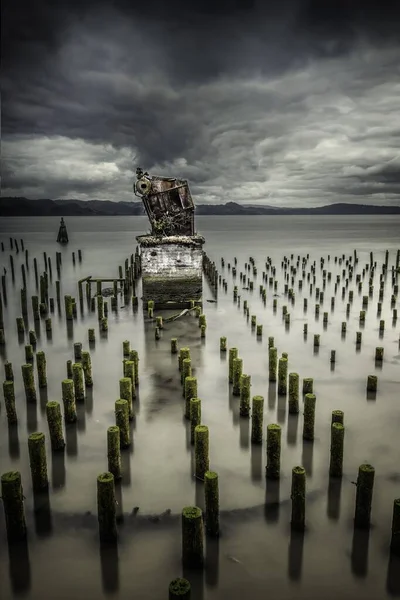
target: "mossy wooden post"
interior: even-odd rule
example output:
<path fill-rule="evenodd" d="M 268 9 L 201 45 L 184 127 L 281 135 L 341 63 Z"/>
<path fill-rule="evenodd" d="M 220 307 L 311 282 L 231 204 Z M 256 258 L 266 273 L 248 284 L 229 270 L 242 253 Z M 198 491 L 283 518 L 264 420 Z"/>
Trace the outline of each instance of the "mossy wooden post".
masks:
<path fill-rule="evenodd" d="M 176 578 L 170 582 L 169 587 L 169 600 L 190 600 L 191 596 L 191 584 L 187 579 L 183 578 Z"/>
<path fill-rule="evenodd" d="M 55 451 L 63 450 L 65 446 L 62 425 L 62 418 L 60 406 L 59 402 L 55 401 L 51 401 L 46 404 L 46 413 L 48 424 L 50 436 L 52 450 Z"/>
<path fill-rule="evenodd" d="M 390 550 L 391 554 L 396 556 L 400 556 L 400 498 L 394 499 L 393 507 L 393 511 L 391 533 L 391 537 Z"/>
<path fill-rule="evenodd" d="M 32 330 L 30 330 L 29 333 L 29 343 L 33 346 L 31 347 L 36 348 L 37 343 L 37 339 L 36 332 Z"/>
<path fill-rule="evenodd" d="M 39 491 L 48 488 L 47 463 L 46 457 L 45 438 L 44 433 L 38 432 L 29 435 L 28 440 L 28 447 L 32 479 L 32 483 L 34 491 Z"/>
<path fill-rule="evenodd" d="M 202 511 L 199 507 L 191 506 L 182 508 L 182 563 L 184 568 L 202 568 L 204 564 L 204 535 Z"/>
<path fill-rule="evenodd" d="M 129 340 L 125 340 L 124 342 L 123 340 L 123 356 L 125 357 L 129 357 L 130 349 L 130 342 Z"/>
<path fill-rule="evenodd" d="M 95 341 L 95 329 L 91 328 L 89 328 L 88 331 L 88 339 L 89 343 L 94 343 Z"/>
<path fill-rule="evenodd" d="M 274 424 L 269 424 L 267 427 L 267 456 L 266 477 L 269 479 L 279 479 L 280 475 L 280 467 L 281 445 L 281 429 L 280 425 Z"/>
<path fill-rule="evenodd" d="M 26 539 L 27 531 L 24 508 L 24 499 L 20 472 L 16 471 L 12 471 L 1 474 L 1 496 L 4 508 L 7 536 L 9 543 L 18 542 Z"/>
<path fill-rule="evenodd" d="M 31 402 L 32 403 L 36 402 L 37 398 L 36 392 L 33 371 L 33 365 L 28 363 L 21 366 L 23 380 L 26 398 L 27 402 Z"/>
<path fill-rule="evenodd" d="M 134 384 L 135 382 L 135 386 L 139 385 L 139 354 L 137 350 L 131 350 L 129 356 L 129 360 L 133 361 L 134 363 L 134 367 L 135 379 Z"/>
<path fill-rule="evenodd" d="M 190 423 L 191 437 L 190 435 L 191 444 L 194 445 L 195 441 L 195 428 L 201 424 L 201 400 L 195 396 L 190 399 Z"/>
<path fill-rule="evenodd" d="M 118 426 L 114 425 L 115 426 L 110 426 L 107 430 L 107 447 L 108 467 L 108 471 L 112 473 L 115 480 L 121 479 L 121 463 L 120 440 L 120 430 Z"/>
<path fill-rule="evenodd" d="M 34 354 L 33 351 L 33 346 L 30 344 L 29 344 L 25 346 L 25 357 L 26 361 L 33 361 Z"/>
<path fill-rule="evenodd" d="M 197 398 L 197 377 L 190 376 L 185 378 L 184 388 L 185 404 L 185 418 L 190 420 L 190 403 L 192 398 Z"/>
<path fill-rule="evenodd" d="M 25 326 L 23 317 L 18 317 L 16 318 L 17 332 L 19 336 L 23 336 L 25 333 Z"/>
<path fill-rule="evenodd" d="M 219 495 L 218 474 L 213 471 L 206 471 L 204 479 L 205 504 L 206 522 L 206 532 L 211 537 L 219 537 Z"/>
<path fill-rule="evenodd" d="M 227 338 L 225 336 L 221 336 L 223 337 L 220 337 L 220 351 L 222 352 L 226 352 L 227 350 Z"/>
<path fill-rule="evenodd" d="M 253 397 L 252 401 L 251 430 L 251 442 L 254 444 L 262 444 L 263 430 L 263 423 L 264 401 L 264 397 L 258 395 Z"/>
<path fill-rule="evenodd" d="M 99 295 L 97 297 L 96 295 L 97 309 L 98 317 L 98 321 L 101 322 L 104 317 L 104 301 L 103 296 Z"/>
<path fill-rule="evenodd" d="M 127 400 L 122 399 L 118 399 L 115 403 L 115 410 L 116 426 L 118 426 L 120 431 L 120 447 L 124 449 L 129 447 L 131 443 L 131 439 L 129 423 L 129 405 Z"/>
<path fill-rule="evenodd" d="M 229 383 L 233 383 L 233 362 L 238 356 L 238 349 L 235 347 L 233 347 L 229 349 L 229 357 L 228 364 L 229 368 L 228 375 L 229 379 Z"/>
<path fill-rule="evenodd" d="M 203 425 L 199 425 L 195 427 L 195 476 L 199 479 L 204 480 L 205 472 L 209 470 L 209 430 L 207 426 Z"/>
<path fill-rule="evenodd" d="M 330 477 L 338 478 L 342 477 L 343 467 L 343 458 L 344 436 L 345 430 L 344 425 L 338 422 L 334 422 L 331 426 L 331 435 L 330 458 L 330 464 L 329 473 Z"/>
<path fill-rule="evenodd" d="M 182 361 L 181 382 L 183 386 L 186 378 L 187 377 L 191 377 L 192 373 L 191 366 L 191 359 L 189 358 L 184 358 Z M 182 395 L 184 396 L 184 389 L 183 387 Z"/>
<path fill-rule="evenodd" d="M 18 423 L 17 413 L 16 412 L 15 399 L 14 380 L 5 380 L 3 383 L 3 387 L 4 399 L 8 424 L 13 425 Z"/>
<path fill-rule="evenodd" d="M 14 379 L 14 377 L 12 363 L 8 361 L 7 360 L 4 364 L 5 372 L 5 380 L 8 381 L 13 381 Z"/>
<path fill-rule="evenodd" d="M 83 343 L 78 342 L 74 343 L 74 355 L 75 361 L 81 360 L 82 356 L 82 344 Z"/>
<path fill-rule="evenodd" d="M 277 364 L 278 360 L 277 355 L 277 348 L 273 347 L 270 347 L 268 351 L 269 355 L 269 381 L 272 382 L 276 382 L 277 380 Z"/>
<path fill-rule="evenodd" d="M 111 472 L 105 472 L 97 476 L 97 504 L 98 514 L 99 534 L 101 542 L 111 542 L 115 541 L 117 537 L 116 514 L 116 503 L 114 477 Z"/>
<path fill-rule="evenodd" d="M 82 367 L 84 375 L 85 386 L 88 387 L 92 387 L 93 385 L 92 369 L 91 358 L 90 353 L 87 351 L 83 351 L 82 354 Z"/>
<path fill-rule="evenodd" d="M 132 382 L 130 377 L 124 377 L 119 380 L 120 394 L 120 399 L 124 399 L 128 402 L 129 414 L 129 419 L 132 420 L 133 418 L 133 414 L 132 391 Z"/>
<path fill-rule="evenodd" d="M 368 529 L 370 525 L 370 520 L 372 501 L 375 471 L 374 467 L 369 464 L 362 464 L 359 468 L 356 486 L 356 500 L 354 524 L 356 528 L 364 529 Z"/>
<path fill-rule="evenodd" d="M 242 374 L 240 380 L 240 405 L 239 412 L 241 417 L 248 417 L 250 413 L 250 400 L 251 380 L 251 376 L 246 374 Z"/>
<path fill-rule="evenodd" d="M 377 387 L 378 377 L 374 375 L 368 375 L 367 382 L 367 391 L 371 392 L 375 392 L 377 391 Z"/>
<path fill-rule="evenodd" d="M 38 380 L 38 384 L 39 388 L 47 388 L 47 378 L 46 361 L 46 357 L 44 351 L 38 351 L 36 355 L 37 366 Z"/>
<path fill-rule="evenodd" d="M 278 362 L 278 395 L 286 395 L 287 391 L 287 381 L 288 363 L 288 359 L 282 356 Z"/>
<path fill-rule="evenodd" d="M 304 411 L 303 434 L 303 439 L 311 441 L 314 440 L 315 414 L 316 396 L 310 393 L 305 395 L 304 404 Z"/>
<path fill-rule="evenodd" d="M 62 396 L 64 411 L 64 419 L 66 423 L 72 423 L 76 422 L 77 418 L 77 413 L 76 408 L 74 387 L 74 383 L 72 379 L 66 379 L 61 382 L 62 392 Z"/>
<path fill-rule="evenodd" d="M 312 394 L 313 392 L 313 378 L 304 378 L 303 381 L 303 395 L 308 394 Z"/>
<path fill-rule="evenodd" d="M 333 410 L 332 413 L 331 420 L 331 424 L 336 423 L 344 424 L 344 412 L 340 410 Z"/>
<path fill-rule="evenodd" d="M 304 531 L 305 527 L 305 505 L 306 483 L 306 474 L 305 469 L 301 466 L 297 466 L 292 469 L 291 499 L 292 503 L 291 516 L 291 529 L 298 531 Z"/>
<path fill-rule="evenodd" d="M 79 363 L 73 363 L 72 366 L 72 377 L 74 385 L 75 398 L 77 402 L 84 401 L 85 399 L 85 392 L 84 377 L 82 365 Z"/>
<path fill-rule="evenodd" d="M 299 375 L 296 373 L 289 373 L 289 393 L 288 402 L 289 414 L 299 414 Z"/>
<path fill-rule="evenodd" d="M 178 342 L 177 338 L 171 338 L 171 342 L 170 340 L 171 346 L 171 354 L 176 354 L 178 350 L 177 349 L 177 342 Z"/>
<path fill-rule="evenodd" d="M 65 295 L 64 298 L 65 308 L 65 312 L 66 320 L 73 320 L 73 298 L 69 295 Z"/>
<path fill-rule="evenodd" d="M 67 378 L 69 379 L 73 379 L 72 362 L 72 360 L 68 360 L 66 363 L 67 369 Z"/>
<path fill-rule="evenodd" d="M 233 363 L 232 367 L 233 371 L 233 381 L 232 394 L 236 396 L 240 396 L 240 387 L 241 377 L 243 369 L 243 360 L 238 357 L 233 359 Z"/>

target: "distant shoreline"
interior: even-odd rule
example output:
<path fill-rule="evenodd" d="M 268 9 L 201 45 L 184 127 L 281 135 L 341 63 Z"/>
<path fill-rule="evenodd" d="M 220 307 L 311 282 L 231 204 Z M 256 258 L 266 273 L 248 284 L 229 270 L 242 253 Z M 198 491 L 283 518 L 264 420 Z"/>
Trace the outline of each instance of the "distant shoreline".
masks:
<path fill-rule="evenodd" d="M 27 216 L 31 217 L 60 216 L 66 217 L 71 216 L 146 216 L 145 210 L 141 202 L 118 202 L 95 200 L 60 200 L 42 199 L 34 200 L 17 197 L 5 197 L 0 199 L 0 217 L 7 217 Z M 243 205 L 232 202 L 217 205 L 199 204 L 195 206 L 195 216 L 252 216 L 256 215 L 260 216 L 329 215 L 400 215 L 400 206 L 384 206 L 338 203 L 318 207 L 302 208 L 276 208 L 269 206 L 259 206 Z"/>

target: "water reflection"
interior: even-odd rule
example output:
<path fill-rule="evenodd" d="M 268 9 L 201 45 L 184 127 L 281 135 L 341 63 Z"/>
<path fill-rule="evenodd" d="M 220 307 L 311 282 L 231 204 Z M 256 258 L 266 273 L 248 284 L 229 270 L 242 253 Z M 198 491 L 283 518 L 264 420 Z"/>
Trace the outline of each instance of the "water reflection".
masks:
<path fill-rule="evenodd" d="M 279 520 L 280 504 L 280 480 L 273 480 L 266 478 L 266 489 L 264 511 L 265 520 L 270 523 L 274 523 Z"/>
<path fill-rule="evenodd" d="M 276 383 L 274 382 L 270 382 L 268 386 L 268 407 L 271 411 L 276 409 L 275 408 L 277 395 Z"/>
<path fill-rule="evenodd" d="M 52 452 L 51 461 L 52 459 L 52 486 L 54 490 L 60 489 L 65 486 L 66 479 L 65 455 L 64 451 L 59 451 L 57 452 Z"/>
<path fill-rule="evenodd" d="M 121 451 L 121 462 L 122 474 L 121 485 L 124 487 L 129 487 L 131 484 L 131 468 L 130 453 L 130 449 L 128 448 Z M 130 443 L 133 445 L 133 442 Z"/>
<path fill-rule="evenodd" d="M 116 519 L 117 523 L 122 523 L 124 520 L 123 499 L 121 483 L 121 480 L 117 480 L 116 482 L 115 480 L 115 488 L 116 510 Z"/>
<path fill-rule="evenodd" d="M 302 571 L 303 556 L 304 538 L 304 531 L 296 531 L 291 529 L 288 556 L 288 576 L 290 580 L 294 581 L 298 581 L 301 579 Z"/>
<path fill-rule="evenodd" d="M 206 535 L 206 547 L 205 570 L 205 580 L 206 586 L 211 588 L 218 586 L 219 578 L 219 557 L 220 543 L 219 538 L 212 538 Z"/>
<path fill-rule="evenodd" d="M 342 478 L 330 478 L 329 480 L 327 498 L 327 517 L 333 520 L 338 520 L 340 515 L 341 494 L 342 486 Z"/>
<path fill-rule="evenodd" d="M 66 447 L 66 451 L 68 456 L 76 457 L 78 454 L 77 426 L 76 423 L 65 423 Z"/>
<path fill-rule="evenodd" d="M 182 577 L 186 579 L 190 582 L 191 586 L 191 593 L 190 600 L 204 600 L 204 569 L 190 569 L 183 566 Z"/>
<path fill-rule="evenodd" d="M 351 554 L 351 568 L 352 572 L 356 577 L 365 578 L 368 572 L 368 561 L 369 539 L 370 531 L 361 529 L 354 527 Z"/>
<path fill-rule="evenodd" d="M 27 402 L 26 405 L 27 427 L 27 432 L 29 433 L 33 433 L 37 431 L 38 430 L 37 411 L 37 407 L 36 402 Z"/>
<path fill-rule="evenodd" d="M 308 477 L 312 476 L 314 446 L 314 442 L 309 440 L 303 440 L 302 453 L 302 464 L 305 470 Z"/>
<path fill-rule="evenodd" d="M 33 493 L 34 517 L 36 534 L 40 537 L 47 537 L 52 534 L 52 522 L 49 491 L 48 488 L 42 491 Z"/>
<path fill-rule="evenodd" d="M 297 414 L 289 414 L 288 416 L 287 429 L 287 443 L 292 446 L 297 444 L 297 437 L 298 427 L 299 415 Z"/>
<path fill-rule="evenodd" d="M 118 591 L 119 587 L 119 563 L 118 546 L 117 542 L 105 543 L 100 541 L 100 557 L 102 581 L 103 592 L 108 595 Z"/>
<path fill-rule="evenodd" d="M 66 319 L 65 321 L 66 325 L 67 339 L 69 340 L 73 340 L 74 338 L 74 321 L 72 320 L 68 320 Z"/>
<path fill-rule="evenodd" d="M 396 557 L 392 555 L 389 556 L 386 584 L 386 589 L 389 595 L 395 597 L 400 597 L 400 557 Z"/>
<path fill-rule="evenodd" d="M 45 414 L 46 410 L 46 405 L 48 401 L 48 389 L 47 387 L 45 388 L 40 388 L 39 387 L 38 392 L 40 403 L 40 407 L 42 414 Z"/>
<path fill-rule="evenodd" d="M 82 403 L 77 403 L 76 405 L 77 417 L 76 426 L 78 431 L 84 433 L 86 430 L 86 419 L 85 404 L 86 400 Z"/>
<path fill-rule="evenodd" d="M 204 487 L 204 483 L 198 479 L 196 479 L 195 482 L 195 506 L 199 507 L 203 512 L 204 515 L 205 513 L 205 500 Z"/>
<path fill-rule="evenodd" d="M 8 545 L 9 563 L 9 571 L 11 584 L 14 595 L 21 595 L 27 593 L 31 587 L 31 573 L 29 553 L 27 540 L 26 540 L 11 544 Z"/>
<path fill-rule="evenodd" d="M 261 444 L 251 444 L 251 478 L 253 482 L 262 481 L 262 460 L 263 450 Z"/>
<path fill-rule="evenodd" d="M 240 433 L 240 447 L 243 449 L 248 449 L 250 444 L 250 421 L 248 417 L 240 417 L 239 423 Z"/>
<path fill-rule="evenodd" d="M 286 420 L 286 414 L 287 400 L 286 395 L 282 396 L 283 395 L 279 396 L 278 396 L 277 417 L 277 423 L 280 424 L 284 424 Z"/>
<path fill-rule="evenodd" d="M 232 420 L 234 425 L 239 425 L 241 419 L 240 416 L 240 405 L 238 397 L 233 395 L 232 391 L 232 387 L 230 386 L 228 394 L 229 394 L 229 407 L 232 413 Z"/>
<path fill-rule="evenodd" d="M 18 424 L 8 424 L 8 449 L 9 457 L 13 460 L 19 459 L 20 455 L 20 448 L 18 430 Z"/>

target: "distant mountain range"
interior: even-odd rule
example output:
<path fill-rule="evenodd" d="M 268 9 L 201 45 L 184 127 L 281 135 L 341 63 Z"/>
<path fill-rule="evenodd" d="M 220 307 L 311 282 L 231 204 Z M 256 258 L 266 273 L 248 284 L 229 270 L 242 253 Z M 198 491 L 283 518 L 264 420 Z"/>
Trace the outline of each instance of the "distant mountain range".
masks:
<path fill-rule="evenodd" d="M 2 197 L 0 201 L 0 216 L 4 217 L 11 216 L 112 216 L 145 215 L 145 211 L 141 202 L 119 202 L 96 200 L 90 200 L 86 201 L 73 199 L 58 200 L 44 199 L 33 200 L 22 197 Z M 345 215 L 400 214 L 400 206 L 378 206 L 344 203 L 337 203 L 319 207 L 301 208 L 290 208 L 274 207 L 270 205 L 258 205 L 240 204 L 233 202 L 215 205 L 209 204 L 196 204 L 196 215 L 324 215 Z"/>

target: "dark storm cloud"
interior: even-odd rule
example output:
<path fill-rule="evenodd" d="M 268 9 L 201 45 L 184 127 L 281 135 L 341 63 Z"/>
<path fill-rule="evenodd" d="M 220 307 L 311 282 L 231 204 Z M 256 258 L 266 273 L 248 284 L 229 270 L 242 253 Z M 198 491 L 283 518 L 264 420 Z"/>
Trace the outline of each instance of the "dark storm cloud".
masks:
<path fill-rule="evenodd" d="M 189 179 L 197 201 L 248 201 L 295 205 L 348 200 L 389 203 L 399 201 L 398 179 L 399 139 L 400 53 L 397 35 L 400 18 L 396 3 L 367 4 L 358 2 L 252 2 L 252 9 L 247 2 L 213 3 L 147 3 L 114 2 L 112 7 L 98 2 L 42 2 L 23 6 L 18 1 L 3 3 L 2 66 L 3 194 L 32 196 L 130 199 L 133 162 L 155 172 L 177 174 Z"/>

